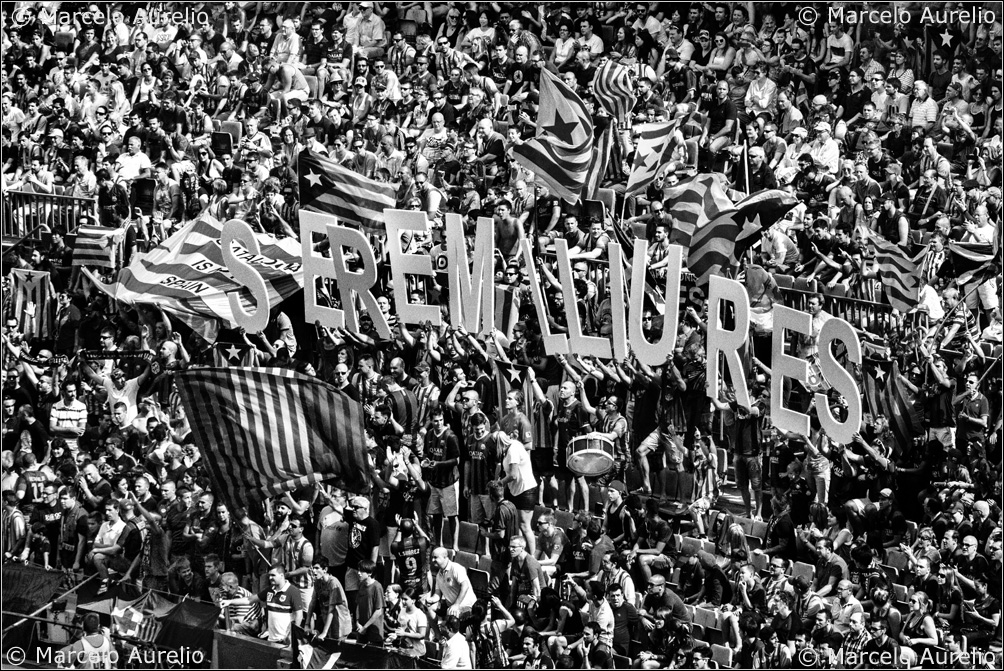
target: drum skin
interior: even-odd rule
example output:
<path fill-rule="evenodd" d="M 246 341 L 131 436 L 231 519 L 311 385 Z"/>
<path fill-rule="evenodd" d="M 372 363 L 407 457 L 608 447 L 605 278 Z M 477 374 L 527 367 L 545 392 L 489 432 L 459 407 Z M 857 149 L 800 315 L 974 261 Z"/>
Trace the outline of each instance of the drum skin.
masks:
<path fill-rule="evenodd" d="M 570 441 L 567 451 L 567 467 L 574 474 L 581 477 L 599 477 L 609 472 L 615 465 L 613 442 L 606 437 L 590 436 L 579 436 Z"/>

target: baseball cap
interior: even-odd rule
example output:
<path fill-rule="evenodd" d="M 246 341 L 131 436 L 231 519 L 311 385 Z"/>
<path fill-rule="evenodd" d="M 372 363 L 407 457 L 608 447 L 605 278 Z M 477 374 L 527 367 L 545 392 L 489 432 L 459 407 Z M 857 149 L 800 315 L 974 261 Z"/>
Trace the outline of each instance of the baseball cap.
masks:
<path fill-rule="evenodd" d="M 624 482 L 618 480 L 611 483 L 609 487 L 614 490 L 618 491 L 622 494 L 628 494 L 628 489 Z"/>
<path fill-rule="evenodd" d="M 884 488 L 878 492 L 880 497 L 884 497 L 891 498 L 893 494 L 892 490 L 889 488 Z"/>
<path fill-rule="evenodd" d="M 803 137 L 803 138 L 807 136 L 808 132 L 804 127 L 799 126 L 792 129 L 791 134 L 796 135 Z"/>
<path fill-rule="evenodd" d="M 815 124 L 814 130 L 821 131 L 832 132 L 832 128 L 830 124 L 824 121 L 820 121 Z"/>
<path fill-rule="evenodd" d="M 818 95 L 812 98 L 811 105 L 818 105 L 822 106 L 827 104 L 827 100 L 825 96 L 821 95 Z"/>
<path fill-rule="evenodd" d="M 57 136 L 61 138 L 64 136 L 63 130 L 59 128 L 51 128 L 48 133 L 49 136 Z"/>
<path fill-rule="evenodd" d="M 680 57 L 678 50 L 674 47 L 670 47 L 665 50 L 665 56 L 667 59 L 674 58 L 679 59 Z"/>
<path fill-rule="evenodd" d="M 749 155 L 752 156 L 756 155 L 757 156 L 764 157 L 765 155 L 764 149 L 758 146 L 754 146 L 749 149 Z"/>
<path fill-rule="evenodd" d="M 359 76 L 354 80 L 354 84 L 357 85 L 365 86 L 367 85 L 367 81 L 365 77 Z"/>
<path fill-rule="evenodd" d="M 367 0 L 362 1 L 364 2 L 360 2 L 359 7 L 362 8 L 373 8 L 374 5 L 372 1 Z"/>

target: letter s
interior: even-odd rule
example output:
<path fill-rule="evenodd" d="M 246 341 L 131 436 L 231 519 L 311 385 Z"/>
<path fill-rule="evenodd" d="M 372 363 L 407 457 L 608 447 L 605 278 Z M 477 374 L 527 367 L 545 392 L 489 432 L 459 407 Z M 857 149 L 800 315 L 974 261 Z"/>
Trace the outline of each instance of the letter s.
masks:
<path fill-rule="evenodd" d="M 249 290 L 258 307 L 251 313 L 242 305 L 239 291 L 228 292 L 229 303 L 236 323 L 250 333 L 261 333 L 268 323 L 270 311 L 270 300 L 265 280 L 253 266 L 236 257 L 232 249 L 233 242 L 237 241 L 255 255 L 261 255 L 261 250 L 253 231 L 248 224 L 241 220 L 233 219 L 224 224 L 221 235 L 221 244 L 224 263 L 237 281 Z"/>

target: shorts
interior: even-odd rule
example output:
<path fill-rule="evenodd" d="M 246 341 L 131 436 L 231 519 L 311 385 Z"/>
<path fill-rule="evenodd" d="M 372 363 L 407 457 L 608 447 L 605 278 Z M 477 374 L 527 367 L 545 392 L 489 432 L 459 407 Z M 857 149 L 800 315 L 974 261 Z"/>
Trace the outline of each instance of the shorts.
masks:
<path fill-rule="evenodd" d="M 928 432 L 927 441 L 937 440 L 947 449 L 955 448 L 956 438 L 956 427 L 929 427 Z"/>
<path fill-rule="evenodd" d="M 473 494 L 469 496 L 469 503 L 470 523 L 479 524 L 488 523 L 491 519 L 493 515 L 495 507 L 489 495 Z"/>
<path fill-rule="evenodd" d="M 761 477 L 762 473 L 761 459 L 759 455 L 753 456 L 747 456 L 735 455 L 734 460 L 735 474 L 737 486 L 741 491 L 751 487 L 753 491 L 759 491 L 761 487 L 762 483 Z"/>
<path fill-rule="evenodd" d="M 537 505 L 538 501 L 538 486 L 535 486 L 517 495 L 513 495 L 507 492 L 507 497 L 515 506 L 519 511 L 533 511 Z"/>
<path fill-rule="evenodd" d="M 459 512 L 459 480 L 451 485 L 442 488 L 436 487 L 430 487 L 430 494 L 426 512 L 430 515 L 439 514 L 449 517 L 457 516 Z"/>

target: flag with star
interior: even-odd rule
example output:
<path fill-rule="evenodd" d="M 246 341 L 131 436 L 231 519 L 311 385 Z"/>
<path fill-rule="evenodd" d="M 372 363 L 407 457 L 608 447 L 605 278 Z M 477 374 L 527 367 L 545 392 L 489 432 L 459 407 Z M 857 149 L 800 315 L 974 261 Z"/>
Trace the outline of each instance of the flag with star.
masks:
<path fill-rule="evenodd" d="M 687 255 L 687 267 L 696 277 L 698 287 L 707 284 L 711 275 L 734 269 L 743 253 L 758 239 L 761 232 L 774 224 L 798 203 L 797 198 L 781 190 L 769 190 L 753 194 L 702 225 L 698 225 L 691 239 Z"/>
<path fill-rule="evenodd" d="M 221 367 L 231 366 L 244 367 L 253 366 L 256 362 L 255 351 L 254 347 L 245 343 L 216 343 L 214 347 L 214 365 Z"/>
<path fill-rule="evenodd" d="M 679 146 L 682 136 L 677 131 L 679 120 L 674 120 L 669 122 L 638 125 L 635 130 L 639 133 L 632 170 L 625 191 L 625 195 L 633 195 L 644 192 L 654 181 L 661 168 L 669 161 L 675 149 Z"/>
<path fill-rule="evenodd" d="M 540 89 L 540 105 L 537 128 L 535 137 L 513 147 L 514 159 L 547 185 L 554 194 L 569 202 L 577 202 L 592 161 L 593 141 L 593 125 L 589 114 L 581 98 L 554 74 L 546 70 L 541 70 Z"/>
<path fill-rule="evenodd" d="M 29 339 L 41 338 L 46 339 L 53 336 L 56 303 L 55 298 L 55 290 L 52 284 L 50 273 L 46 271 L 12 269 L 15 290 L 11 317 L 18 319 L 20 333 Z"/>
<path fill-rule="evenodd" d="M 933 68 L 932 61 L 934 54 L 940 51 L 946 55 L 946 66 L 950 68 L 952 59 L 959 49 L 966 41 L 965 35 L 953 24 L 938 23 L 925 26 L 924 55 L 924 72 L 931 72 Z"/>
<path fill-rule="evenodd" d="M 496 369 L 495 374 L 497 401 L 498 405 L 497 416 L 501 419 L 506 413 L 505 405 L 507 394 L 513 390 L 520 390 L 523 394 L 523 405 L 520 409 L 528 418 L 533 417 L 533 396 L 532 385 L 528 373 L 529 367 L 495 360 L 493 362 Z"/>
<path fill-rule="evenodd" d="M 900 371 L 898 362 L 877 358 L 867 357 L 862 360 L 863 394 L 866 410 L 874 417 L 882 416 L 887 419 L 896 442 L 892 447 L 895 453 L 901 453 L 915 437 L 923 433 L 923 424 L 914 400 L 909 397 L 907 387 L 899 381 Z"/>
<path fill-rule="evenodd" d="M 393 185 L 373 180 L 346 168 L 324 156 L 303 150 L 299 155 L 297 168 L 302 209 L 331 214 L 338 217 L 341 223 L 360 228 L 369 235 L 385 235 L 384 209 L 396 207 L 396 197 Z"/>

